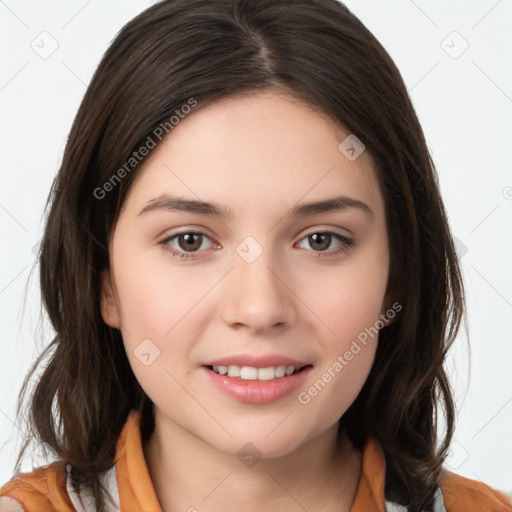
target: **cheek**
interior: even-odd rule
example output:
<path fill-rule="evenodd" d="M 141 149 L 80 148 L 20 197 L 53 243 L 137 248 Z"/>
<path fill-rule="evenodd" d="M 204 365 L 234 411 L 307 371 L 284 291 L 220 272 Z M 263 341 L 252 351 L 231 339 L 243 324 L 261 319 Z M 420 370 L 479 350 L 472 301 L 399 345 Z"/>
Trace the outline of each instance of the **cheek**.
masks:
<path fill-rule="evenodd" d="M 122 306 L 122 323 L 121 330 L 125 349 L 133 371 L 137 380 L 146 393 L 156 404 L 172 395 L 175 407 L 186 407 L 187 398 L 179 384 L 187 370 L 187 357 L 191 341 L 196 334 L 197 325 L 193 321 L 200 290 L 189 281 L 188 286 L 177 276 L 164 275 L 156 266 L 142 265 L 137 267 L 136 272 L 127 273 L 118 281 L 123 283 L 117 288 Z"/>
<path fill-rule="evenodd" d="M 331 425 L 338 421 L 352 404 L 364 385 L 373 364 L 377 342 L 377 338 L 370 344 L 365 345 L 359 342 L 349 343 L 345 351 L 339 354 L 318 371 L 313 380 L 307 388 L 300 390 L 297 396 L 297 400 L 304 414 L 311 418 L 315 418 L 315 422 L 318 432 L 322 431 L 326 425 Z"/>
<path fill-rule="evenodd" d="M 144 257 L 120 258 L 116 263 L 116 275 L 117 289 L 121 306 L 122 324 L 132 343 L 138 338 L 151 337 L 159 340 L 169 336 L 172 330 L 184 319 L 193 316 L 195 306 L 211 286 L 210 282 L 215 283 L 215 276 L 205 276 L 203 272 L 194 272 L 191 267 L 183 268 L 169 264 L 167 257 L 162 257 L 159 251 L 155 251 L 155 257 Z"/>
<path fill-rule="evenodd" d="M 337 350 L 343 350 L 346 343 L 355 338 L 366 329 L 374 326 L 383 310 L 383 304 L 387 281 L 387 259 L 371 262 L 365 259 L 361 263 L 334 268 L 322 274 L 310 274 L 308 278 L 301 278 L 301 296 L 307 297 L 307 304 L 318 319 L 324 326 L 325 338 L 326 342 Z"/>
<path fill-rule="evenodd" d="M 330 301 L 325 298 L 323 303 L 317 302 L 318 309 L 323 307 L 324 316 L 322 320 L 333 332 L 323 329 L 327 334 L 320 339 L 324 355 L 320 364 L 316 369 L 306 388 L 299 390 L 297 397 L 299 404 L 313 417 L 317 418 L 316 422 L 319 426 L 334 423 L 341 417 L 354 401 L 364 385 L 373 364 L 378 342 L 378 323 L 381 301 L 370 294 L 361 294 L 360 290 L 346 286 L 341 292 L 330 297 L 337 297 Z"/>
<path fill-rule="evenodd" d="M 189 370 L 189 353 L 195 340 L 199 339 L 207 316 L 204 309 L 207 302 L 203 298 L 209 289 L 213 287 L 220 278 L 210 272 L 199 272 L 191 267 L 172 268 L 165 258 L 144 258 L 135 256 L 131 258 L 120 257 L 115 261 L 117 290 L 119 301 L 121 305 L 121 330 L 125 349 L 136 378 L 148 395 L 156 399 L 164 393 L 168 396 L 173 396 L 177 404 L 183 397 L 183 391 L 178 384 Z M 122 245 L 118 246 L 117 254 L 131 254 L 126 250 L 122 253 Z"/>
<path fill-rule="evenodd" d="M 337 268 L 327 279 L 317 280 L 315 287 L 312 280 L 308 283 L 309 297 L 314 308 L 314 312 L 324 326 L 322 330 L 325 334 L 320 339 L 325 357 L 322 362 L 322 366 L 317 368 L 314 377 L 305 389 L 300 390 L 297 398 L 302 407 L 318 418 L 318 425 L 331 424 L 340 418 L 357 397 L 367 378 L 373 363 L 378 342 L 379 315 L 383 312 L 383 302 L 387 281 L 387 259 L 375 257 L 369 254 L 367 258 L 361 258 L 360 264 Z M 319 282 L 325 283 L 320 288 Z"/>

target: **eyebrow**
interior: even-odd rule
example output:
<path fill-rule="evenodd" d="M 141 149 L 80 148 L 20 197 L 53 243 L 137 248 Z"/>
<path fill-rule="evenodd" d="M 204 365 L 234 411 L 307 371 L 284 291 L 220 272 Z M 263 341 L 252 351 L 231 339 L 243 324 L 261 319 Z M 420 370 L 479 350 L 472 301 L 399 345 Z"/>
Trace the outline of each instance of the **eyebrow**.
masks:
<path fill-rule="evenodd" d="M 194 200 L 166 194 L 157 197 L 148 201 L 138 215 L 142 215 L 152 211 L 159 210 L 180 211 L 210 216 L 222 219 L 235 217 L 231 208 L 221 206 L 215 203 L 207 202 L 200 200 Z M 361 210 L 369 219 L 373 219 L 374 213 L 367 204 L 357 199 L 346 196 L 338 196 L 314 202 L 304 203 L 294 207 L 288 214 L 294 216 L 298 216 L 302 217 L 335 211 L 347 210 L 353 208 Z"/>

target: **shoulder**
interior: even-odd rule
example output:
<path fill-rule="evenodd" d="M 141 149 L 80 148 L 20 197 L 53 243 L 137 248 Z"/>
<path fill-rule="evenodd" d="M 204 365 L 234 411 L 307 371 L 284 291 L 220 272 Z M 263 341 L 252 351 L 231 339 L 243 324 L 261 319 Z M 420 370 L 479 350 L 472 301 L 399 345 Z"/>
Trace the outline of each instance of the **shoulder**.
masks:
<path fill-rule="evenodd" d="M 494 489 L 486 484 L 482 482 L 463 477 L 453 473 L 445 472 L 440 482 L 445 506 L 447 512 L 512 512 L 512 499 L 504 493 Z"/>
<path fill-rule="evenodd" d="M 509 489 L 507 494 L 497 490 L 480 481 L 469 479 L 448 471 L 444 470 L 439 481 L 434 497 L 432 506 L 428 512 L 512 512 L 512 496 Z M 407 496 L 404 490 L 392 485 L 386 486 L 385 456 L 382 447 L 376 438 L 368 437 L 364 445 L 362 463 L 362 476 L 365 480 L 372 496 L 380 497 L 379 510 L 385 510 L 389 512 L 404 512 L 408 509 L 402 504 L 407 502 Z"/>
<path fill-rule="evenodd" d="M 66 474 L 64 462 L 58 461 L 46 466 L 37 468 L 28 473 L 21 473 L 15 476 L 0 488 L 0 512 L 48 512 L 56 510 L 65 512 L 74 510 L 66 488 Z"/>

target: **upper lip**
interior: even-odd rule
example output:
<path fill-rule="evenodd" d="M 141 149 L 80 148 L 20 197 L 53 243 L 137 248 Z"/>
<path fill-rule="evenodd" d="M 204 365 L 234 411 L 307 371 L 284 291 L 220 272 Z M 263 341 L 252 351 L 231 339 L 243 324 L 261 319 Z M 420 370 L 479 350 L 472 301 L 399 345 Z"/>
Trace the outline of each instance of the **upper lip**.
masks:
<path fill-rule="evenodd" d="M 294 366 L 299 369 L 312 363 L 301 361 L 285 356 L 274 354 L 261 355 L 247 354 L 239 354 L 224 357 L 203 363 L 204 366 L 246 366 L 258 368 L 263 368 L 275 366 Z"/>

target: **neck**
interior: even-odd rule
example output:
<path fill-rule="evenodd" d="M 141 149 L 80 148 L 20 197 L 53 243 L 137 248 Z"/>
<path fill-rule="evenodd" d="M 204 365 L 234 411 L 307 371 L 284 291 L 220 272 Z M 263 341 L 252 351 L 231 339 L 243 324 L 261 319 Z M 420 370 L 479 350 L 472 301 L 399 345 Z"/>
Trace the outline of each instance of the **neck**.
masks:
<path fill-rule="evenodd" d="M 243 460 L 237 456 L 220 452 L 171 421 L 159 421 L 155 416 L 155 430 L 144 446 L 144 452 L 151 477 L 162 508 L 166 512 L 196 510 L 212 512 L 225 511 L 226 507 L 241 512 L 261 511 L 266 505 L 269 510 L 312 510 L 324 512 L 349 511 L 355 497 L 361 469 L 361 455 L 345 436 L 336 450 L 337 423 L 316 438 L 309 441 L 293 452 L 280 457 Z"/>

